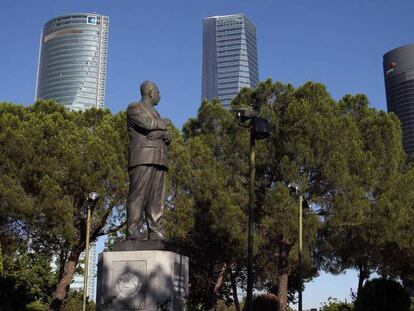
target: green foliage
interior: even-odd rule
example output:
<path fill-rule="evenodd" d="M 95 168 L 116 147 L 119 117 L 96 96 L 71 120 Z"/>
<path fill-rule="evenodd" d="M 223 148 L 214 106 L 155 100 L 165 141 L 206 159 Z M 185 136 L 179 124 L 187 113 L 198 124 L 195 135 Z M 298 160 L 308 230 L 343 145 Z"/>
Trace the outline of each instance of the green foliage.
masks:
<path fill-rule="evenodd" d="M 188 253 L 192 259 L 192 272 L 190 281 L 192 285 L 192 293 L 189 300 L 196 305 L 201 302 L 204 309 L 212 307 L 219 296 L 218 292 L 229 268 L 243 262 L 246 245 L 246 215 L 247 191 L 245 183 L 247 133 L 240 131 L 239 127 L 231 113 L 223 108 L 219 102 L 204 102 L 200 108 L 197 117 L 188 121 L 185 125 L 183 131 L 183 137 L 178 137 L 178 132 L 173 134 L 173 142 L 170 149 L 170 158 L 176 157 L 169 172 L 170 185 L 170 212 L 166 212 L 166 222 L 169 229 L 169 235 L 178 240 L 183 246 L 183 251 Z M 225 291 L 221 293 L 229 298 L 230 291 Z M 216 288 L 217 281 L 221 284 Z"/>
<path fill-rule="evenodd" d="M 396 281 L 385 279 L 374 279 L 366 282 L 355 302 L 355 311 L 382 311 L 391 310 L 408 311 L 410 308 L 410 299 L 407 293 L 401 285 Z"/>
<path fill-rule="evenodd" d="M 0 280 L 0 310 L 5 311 L 16 311 L 25 310 L 25 306 L 31 302 L 34 298 L 30 296 L 30 286 L 27 284 L 18 284 L 14 279 L 7 277 L 2 277 Z"/>
<path fill-rule="evenodd" d="M 70 292 L 68 296 L 65 300 L 62 309 L 62 311 L 77 311 L 82 310 L 83 304 L 83 296 L 82 292 L 78 291 L 72 291 L 74 292 Z M 86 310 L 89 311 L 94 311 L 96 310 L 96 306 L 94 302 L 88 299 L 87 303 L 86 304 Z"/>
<path fill-rule="evenodd" d="M 215 310 L 220 311 L 234 311 L 236 310 L 234 305 L 233 304 L 229 304 L 226 302 L 222 300 L 219 300 L 218 302 Z M 242 308 L 241 309 L 242 311 Z"/>
<path fill-rule="evenodd" d="M 277 262 L 280 244 L 288 245 L 288 261 L 289 289 L 291 295 L 299 289 L 298 267 L 298 199 L 288 193 L 288 185 L 292 182 L 298 184 L 305 200 L 303 220 L 304 235 L 303 274 L 306 281 L 317 275 L 318 266 L 335 273 L 348 268 L 362 268 L 367 272 L 384 266 L 386 248 L 382 251 L 383 246 L 401 243 L 403 239 L 395 234 L 406 225 L 403 214 L 408 210 L 401 207 L 395 217 L 395 226 L 389 226 L 389 234 L 383 236 L 384 219 L 383 214 L 395 209 L 397 198 L 387 205 L 382 202 L 392 194 L 392 188 L 402 172 L 404 160 L 398 120 L 394 116 L 368 108 L 368 100 L 364 95 L 346 96 L 337 103 L 322 84 L 309 82 L 297 88 L 268 80 L 259 84 L 255 90 L 243 89 L 233 102 L 233 107 L 251 107 L 269 120 L 272 128 L 271 138 L 257 142 L 256 200 L 255 221 L 255 265 L 258 287 L 277 292 L 280 273 L 284 273 Z M 244 286 L 246 266 L 244 232 L 247 212 L 248 134 L 220 104 L 215 101 L 202 103 L 196 118 L 189 120 L 183 130 L 183 138 L 178 138 L 173 154 L 179 159 L 171 175 L 174 202 L 172 211 L 186 211 L 182 218 L 188 220 L 175 227 L 172 236 L 184 237 L 184 244 L 189 246 L 197 267 L 209 267 L 201 271 L 194 271 L 192 283 L 197 289 L 192 292 L 196 302 L 206 296 L 205 281 L 216 277 L 221 268 L 220 262 L 227 263 L 227 270 L 236 274 L 239 286 Z M 217 295 L 232 302 L 229 279 L 225 277 L 223 286 Z M 412 245 L 408 238 L 404 238 L 406 245 Z M 245 219 L 238 222 L 233 219 Z M 406 236 L 413 236 L 404 231 Z"/>
<path fill-rule="evenodd" d="M 414 165 L 405 166 L 399 122 L 395 116 L 370 108 L 365 95 L 347 95 L 337 103 L 322 84 L 309 82 L 296 88 L 291 85 L 265 80 L 255 90 L 243 89 L 233 102 L 233 107 L 251 107 L 271 122 L 272 134 L 267 140 L 257 141 L 255 198 L 254 241 L 256 288 L 276 293 L 281 288 L 279 276 L 287 273 L 290 298 L 300 287 L 298 268 L 298 197 L 289 193 L 288 185 L 293 182 L 299 185 L 304 200 L 303 223 L 303 276 L 306 282 L 316 276 L 319 268 L 336 273 L 354 267 L 360 271 L 360 284 L 374 271 L 386 276 L 401 276 L 408 282 L 414 279 L 414 239 L 412 234 L 414 207 Z M 109 111 L 92 109 L 85 112 L 71 112 L 50 101 L 40 101 L 29 107 L 0 103 L 0 227 L 0 242 L 4 268 L 0 296 L 17 310 L 33 302 L 50 303 L 51 289 L 62 280 L 65 264 L 77 262 L 80 253 L 85 247 L 85 216 L 87 195 L 91 190 L 100 193 L 99 209 L 93 209 L 91 240 L 109 231 L 108 250 L 114 240 L 124 237 L 125 211 L 123 207 L 127 189 L 126 159 L 127 132 L 125 112 L 113 115 Z M 182 132 L 171 126 L 172 143 L 169 147 L 170 168 L 168 173 L 165 223 L 168 237 L 178 244 L 182 252 L 191 257 L 189 310 L 210 310 L 218 304 L 223 309 L 234 304 L 234 287 L 246 287 L 249 141 L 248 130 L 240 126 L 232 113 L 214 100 L 203 102 L 196 116 L 185 124 Z M 64 307 L 78 310 L 78 297 L 71 295 Z M 325 307 L 339 310 L 348 306 L 331 300 Z M 281 263 L 281 244 L 287 247 L 286 268 Z M 52 258 L 58 258 L 56 275 L 48 269 Z"/>
<path fill-rule="evenodd" d="M 27 305 L 26 306 L 26 310 L 35 311 L 47 311 L 48 309 L 48 305 L 40 301 L 34 301 Z"/>
<path fill-rule="evenodd" d="M 347 268 L 357 268 L 360 272 L 360 277 L 367 278 L 370 271 L 382 265 L 381 247 L 396 241 L 397 230 L 390 224 L 384 227 L 384 214 L 390 213 L 390 208 L 396 211 L 400 209 L 399 204 L 389 205 L 382 204 L 389 194 L 394 182 L 398 180 L 403 168 L 404 156 L 401 145 L 401 136 L 399 123 L 395 116 L 369 108 L 367 98 L 361 95 L 353 96 L 347 95 L 339 102 L 340 112 L 343 117 L 352 120 L 356 129 L 354 140 L 358 145 L 353 162 L 352 174 L 342 190 L 335 194 L 332 204 L 332 215 L 324 228 L 329 238 L 329 242 L 332 248 L 325 266 L 332 271 L 341 271 Z"/>
<path fill-rule="evenodd" d="M 251 107 L 269 120 L 272 128 L 272 134 L 270 138 L 258 143 L 257 200 L 256 220 L 261 238 L 259 246 L 262 255 L 259 259 L 259 277 L 268 288 L 277 288 L 277 267 L 266 254 L 278 254 L 278 242 L 282 236 L 284 242 L 292 246 L 289 261 L 289 277 L 294 280 L 297 254 L 295 244 L 297 240 L 297 202 L 289 196 L 286 188 L 289 183 L 294 182 L 300 186 L 300 191 L 305 200 L 304 218 L 305 280 L 315 275 L 317 266 L 336 274 L 348 268 L 359 269 L 361 285 L 373 270 L 382 274 L 412 278 L 413 238 L 410 232 L 413 209 L 413 184 L 410 170 L 406 171 L 404 166 L 405 156 L 402 148 L 400 124 L 395 115 L 369 108 L 366 95 L 347 95 L 337 103 L 322 84 L 309 82 L 297 88 L 267 79 L 254 90 L 242 90 L 232 103 L 236 107 Z M 297 289 L 297 285 L 289 284 Z M 317 211 L 318 216 L 312 215 Z"/>
<path fill-rule="evenodd" d="M 47 303 L 52 293 L 56 280 L 56 276 L 51 270 L 49 258 L 40 254 L 30 253 L 18 254 L 12 258 L 7 258 L 5 265 L 5 270 L 2 278 L 0 278 L 0 309 L 11 310 L 23 310 L 28 305 L 34 302 L 33 307 Z"/>
<path fill-rule="evenodd" d="M 308 280 L 315 276 L 317 271 L 312 252 L 315 246 L 317 233 L 320 227 L 320 218 L 313 213 L 315 207 L 327 209 L 333 192 L 350 178 L 347 163 L 352 163 L 356 148 L 353 144 L 353 127 L 339 115 L 339 108 L 322 84 L 308 82 L 296 89 L 292 86 L 268 80 L 259 84 L 256 90 L 243 90 L 233 102 L 234 107 L 250 106 L 271 122 L 272 134 L 268 139 L 257 142 L 256 209 L 255 213 L 258 233 L 257 272 L 259 282 L 270 291 L 278 290 L 278 275 L 289 273 L 291 294 L 301 286 L 297 277 L 298 255 L 298 197 L 289 195 L 288 186 L 292 181 L 300 186 L 300 192 L 305 199 L 303 223 L 304 232 L 303 276 Z M 287 268 L 280 269 L 277 261 L 281 244 L 286 245 L 288 250 Z M 338 137 L 337 133 L 343 134 Z"/>
<path fill-rule="evenodd" d="M 125 113 L 113 115 L 107 110 L 92 109 L 85 112 L 71 112 L 51 101 L 38 101 L 33 105 L 26 107 L 4 103 L 0 104 L 0 222 L 3 229 L 0 234 L 1 243 L 8 246 L 5 252 L 10 259 L 6 264 L 14 264 L 19 254 L 32 254 L 44 256 L 49 264 L 53 255 L 57 260 L 57 282 L 62 281 L 64 268 L 70 261 L 76 263 L 85 246 L 85 225 L 86 199 L 89 192 L 94 191 L 99 192 L 101 200 L 93 211 L 91 227 L 91 242 L 108 230 L 114 229 L 120 224 L 124 216 L 122 205 L 125 199 L 127 186 L 126 161 L 126 129 Z M 59 292 L 61 298 L 65 293 Z M 10 267 L 4 270 L 13 271 Z"/>
<path fill-rule="evenodd" d="M 400 277 L 407 285 L 412 286 L 414 279 L 414 267 L 413 263 L 414 257 L 413 247 L 414 243 L 414 239 L 412 232 L 414 221 L 412 216 L 414 212 L 414 171 L 411 165 L 406 171 L 396 176 L 387 191 L 382 194 L 378 201 L 380 208 L 374 218 L 379 227 L 382 227 L 382 232 L 378 238 L 379 243 L 378 269 L 380 273 L 385 276 Z"/>
<path fill-rule="evenodd" d="M 2 254 L 1 243 L 0 244 L 0 277 L 2 277 L 3 273 L 3 258 Z"/>
<path fill-rule="evenodd" d="M 124 194 L 126 183 L 124 148 L 125 144 L 121 138 L 116 119 L 108 111 L 98 110 L 90 110 L 84 113 L 67 112 L 62 106 L 49 102 L 40 102 L 26 108 L 5 104 L 1 105 L 0 127 L 3 131 L 0 139 L 3 154 L 1 187 L 2 213 L 12 217 L 13 225 L 19 226 L 25 233 L 30 234 L 39 249 L 44 249 L 45 243 L 53 245 L 67 243 L 69 247 L 81 238 L 82 233 L 79 227 L 84 216 L 85 199 L 88 192 L 94 190 L 100 193 L 103 198 L 112 196 L 116 199 L 108 202 L 100 201 L 101 207 L 110 208 L 119 204 Z M 101 209 L 94 214 L 95 226 L 108 214 L 107 209 Z M 13 202 L 19 202 L 11 207 Z"/>
<path fill-rule="evenodd" d="M 345 302 L 342 302 L 335 298 L 331 298 L 330 296 L 327 303 L 323 303 L 322 306 L 321 311 L 352 311 L 353 309 L 353 304 Z"/>

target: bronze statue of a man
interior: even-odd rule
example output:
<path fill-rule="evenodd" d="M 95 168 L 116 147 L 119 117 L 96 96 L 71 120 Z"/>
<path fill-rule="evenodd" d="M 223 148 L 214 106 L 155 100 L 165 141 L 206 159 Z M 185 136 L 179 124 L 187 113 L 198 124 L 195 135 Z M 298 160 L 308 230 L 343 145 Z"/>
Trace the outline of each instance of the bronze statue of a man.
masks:
<path fill-rule="evenodd" d="M 128 152 L 129 192 L 127 202 L 127 239 L 142 238 L 140 231 L 144 221 L 144 215 L 148 228 L 149 239 L 164 239 L 164 232 L 162 223 L 165 194 L 166 174 L 168 167 L 166 146 L 170 144 L 170 137 L 166 127 L 172 122 L 168 119 L 162 119 L 159 114 L 154 108 L 160 100 L 160 94 L 158 88 L 153 82 L 146 81 L 141 84 L 140 90 L 142 98 L 140 102 L 134 102 L 129 105 L 127 109 L 127 123 L 130 140 Z"/>

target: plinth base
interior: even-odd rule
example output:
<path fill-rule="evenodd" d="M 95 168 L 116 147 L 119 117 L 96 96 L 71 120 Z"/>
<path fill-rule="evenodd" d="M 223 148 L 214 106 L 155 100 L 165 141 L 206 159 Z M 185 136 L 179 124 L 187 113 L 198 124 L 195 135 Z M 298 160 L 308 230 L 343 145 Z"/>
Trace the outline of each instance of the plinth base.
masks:
<path fill-rule="evenodd" d="M 142 250 L 134 250 L 137 248 L 132 241 L 121 244 L 128 250 L 104 252 L 99 255 L 98 268 L 97 295 L 97 310 L 102 311 L 106 310 L 123 311 L 135 311 L 139 310 L 152 311 L 160 310 L 181 311 L 185 309 L 184 303 L 184 299 L 188 294 L 188 279 L 189 267 L 188 257 L 184 256 L 172 251 L 166 250 L 148 250 L 151 242 Z"/>

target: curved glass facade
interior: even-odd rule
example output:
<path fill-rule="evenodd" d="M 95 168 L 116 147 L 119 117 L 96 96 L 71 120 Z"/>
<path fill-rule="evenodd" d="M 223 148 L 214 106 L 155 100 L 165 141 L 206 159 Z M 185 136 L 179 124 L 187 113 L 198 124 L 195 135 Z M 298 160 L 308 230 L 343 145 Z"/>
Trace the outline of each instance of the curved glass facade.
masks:
<path fill-rule="evenodd" d="M 237 95 L 241 88 L 246 87 L 256 87 L 259 79 L 258 72 L 258 59 L 257 54 L 256 31 L 255 26 L 242 14 L 219 16 L 204 18 L 203 23 L 203 52 L 202 75 L 202 99 L 206 99 L 210 100 L 215 97 L 218 97 L 225 107 L 229 109 L 231 100 Z"/>
<path fill-rule="evenodd" d="M 414 45 L 407 45 L 392 50 L 383 55 L 383 64 L 385 83 L 387 102 L 387 110 L 396 114 L 400 121 L 403 135 L 403 147 L 408 156 L 412 157 L 414 150 Z"/>
<path fill-rule="evenodd" d="M 56 17 L 45 24 L 41 35 L 36 92 L 36 99 L 52 99 L 72 110 L 83 110 L 94 107 L 103 108 L 105 104 L 105 90 L 107 55 L 109 22 L 109 17 L 95 14 L 79 13 Z"/>

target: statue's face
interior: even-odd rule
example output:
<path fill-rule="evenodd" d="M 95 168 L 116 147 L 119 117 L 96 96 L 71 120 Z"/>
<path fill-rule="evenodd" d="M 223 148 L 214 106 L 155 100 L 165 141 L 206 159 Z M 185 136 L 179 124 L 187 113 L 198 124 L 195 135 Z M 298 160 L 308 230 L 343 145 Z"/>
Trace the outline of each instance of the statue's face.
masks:
<path fill-rule="evenodd" d="M 157 87 L 158 86 L 154 86 L 152 92 L 152 101 L 154 106 L 158 104 L 161 98 L 160 93 Z"/>

